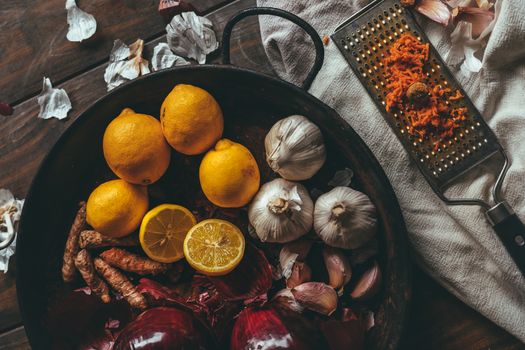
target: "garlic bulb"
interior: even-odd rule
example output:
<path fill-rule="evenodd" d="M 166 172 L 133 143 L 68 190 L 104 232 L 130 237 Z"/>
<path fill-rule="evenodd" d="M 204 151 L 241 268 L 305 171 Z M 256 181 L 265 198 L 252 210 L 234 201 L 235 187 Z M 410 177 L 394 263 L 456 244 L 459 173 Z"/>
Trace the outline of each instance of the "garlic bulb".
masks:
<path fill-rule="evenodd" d="M 257 235 L 261 241 L 285 243 L 296 239 L 308 232 L 311 229 L 313 221 L 313 210 L 314 206 L 306 188 L 301 184 L 288 181 L 284 179 L 278 178 L 268 183 L 264 184 L 254 198 L 249 208 L 248 213 L 249 221 L 254 228 Z"/>
<path fill-rule="evenodd" d="M 311 178 L 324 164 L 326 157 L 326 152 L 321 132 L 318 127 L 303 116 L 297 115 L 293 115 L 275 123 L 265 138 L 266 159 L 270 167 L 284 178 L 290 180 L 305 180 Z"/>
<path fill-rule="evenodd" d="M 320 196 L 315 204 L 314 219 L 314 228 L 316 232 L 327 245 L 347 249 L 354 249 L 360 247 L 368 241 L 374 236 L 377 224 L 376 211 L 374 206 L 366 195 L 360 192 L 347 187 L 337 187 L 330 191 Z"/>

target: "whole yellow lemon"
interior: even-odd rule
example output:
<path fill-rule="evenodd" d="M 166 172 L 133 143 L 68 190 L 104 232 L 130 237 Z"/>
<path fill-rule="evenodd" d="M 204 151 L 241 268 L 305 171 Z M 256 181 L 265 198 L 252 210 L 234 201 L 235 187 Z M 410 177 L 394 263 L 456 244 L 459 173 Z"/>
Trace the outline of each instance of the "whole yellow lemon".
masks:
<path fill-rule="evenodd" d="M 122 179 L 134 184 L 147 185 L 156 182 L 165 172 L 169 166 L 170 160 L 171 149 L 164 138 L 160 122 L 153 117 L 148 115 L 135 113 L 132 109 L 126 108 L 109 124 L 105 131 L 103 138 L 103 150 L 104 156 L 109 166 L 116 175 Z"/>
<path fill-rule="evenodd" d="M 227 139 L 221 139 L 216 143 L 215 147 L 206 154 L 202 160 L 199 170 L 199 177 L 202 190 L 208 199 L 217 206 L 228 208 L 234 208 L 241 207 L 249 203 L 253 196 L 257 193 L 260 183 L 260 173 L 255 159 L 249 150 L 241 144 L 233 142 Z"/>
<path fill-rule="evenodd" d="M 128 235 L 138 228 L 148 208 L 149 203 L 147 191 L 147 187 L 130 184 L 123 180 L 119 179 L 109 181 L 101 184 L 91 193 L 88 199 L 86 207 L 86 221 L 90 225 L 97 231 L 111 237 L 122 237 Z"/>
<path fill-rule="evenodd" d="M 171 146 L 177 151 L 187 155 L 194 155 L 203 153 L 208 150 L 221 138 L 224 127 L 223 115 L 219 105 L 212 95 L 205 90 L 195 86 L 184 84 L 177 84 L 165 99 L 161 107 L 160 116 L 163 132 L 166 139 Z"/>

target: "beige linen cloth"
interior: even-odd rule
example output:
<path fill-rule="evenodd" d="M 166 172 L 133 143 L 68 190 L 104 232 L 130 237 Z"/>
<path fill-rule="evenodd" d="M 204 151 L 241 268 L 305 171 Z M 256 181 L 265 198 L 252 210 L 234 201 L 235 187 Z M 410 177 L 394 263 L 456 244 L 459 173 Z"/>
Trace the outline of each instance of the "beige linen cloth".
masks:
<path fill-rule="evenodd" d="M 446 206 L 432 191 L 382 117 L 365 90 L 334 44 L 330 42 L 325 48 L 325 61 L 322 69 L 311 87 L 309 92 L 336 110 L 361 136 L 379 160 L 394 187 L 405 218 L 413 254 L 418 264 L 442 285 L 464 302 L 525 342 L 525 281 L 483 215 L 479 207 L 465 206 Z M 457 66 L 450 67 L 508 153 L 512 163 L 503 188 L 503 194 L 521 219 L 525 220 L 525 7 L 524 0 L 501 0 L 501 11 L 484 52 L 483 67 L 479 73 L 471 73 Z M 285 20 L 274 17 L 264 16 L 259 19 L 266 52 L 275 70 L 283 79 L 299 84 L 312 65 L 314 53 L 309 38 L 296 26 Z M 350 0 L 296 1 L 258 0 L 258 5 L 282 8 L 296 14 L 311 24 L 321 36 L 332 34 L 337 25 L 363 6 L 368 1 Z M 486 173 L 497 172 L 494 164 L 489 164 L 454 188 L 454 193 L 488 199 L 494 176 Z M 449 30 L 426 19 L 418 19 L 443 58 L 451 60 L 452 55 Z"/>

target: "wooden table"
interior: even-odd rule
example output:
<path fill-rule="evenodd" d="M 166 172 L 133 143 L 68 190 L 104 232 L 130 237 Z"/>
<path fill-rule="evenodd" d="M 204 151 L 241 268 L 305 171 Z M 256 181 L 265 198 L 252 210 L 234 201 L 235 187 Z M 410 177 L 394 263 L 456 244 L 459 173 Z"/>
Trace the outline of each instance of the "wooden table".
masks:
<path fill-rule="evenodd" d="M 80 6 L 95 16 L 98 22 L 96 37 L 80 45 L 66 40 L 67 23 L 63 0 L 30 1 L 26 0 L 12 0 L 3 2 L 0 12 L 0 100 L 10 102 L 15 108 L 15 114 L 8 117 L 0 116 L 0 188 L 9 188 L 18 198 L 24 198 L 37 168 L 44 156 L 61 134 L 87 106 L 106 93 L 103 75 L 114 38 L 119 38 L 129 43 L 140 37 L 147 42 L 146 57 L 150 55 L 154 45 L 165 38 L 164 25 L 156 10 L 158 0 L 77 0 Z M 412 310 L 406 331 L 400 349 L 524 349 L 525 345 L 456 299 L 419 270 L 415 268 Z M 17 303 L 14 273 L 17 268 L 12 261 L 8 274 L 0 274 L 0 349 L 29 349 Z M 236 64 L 273 74 L 262 49 L 257 18 L 249 18 L 240 23 L 232 39 L 233 58 Z M 39 109 L 36 98 L 41 89 L 42 76 L 50 77 L 54 84 L 67 90 L 73 106 L 66 121 L 37 119 Z M 255 4 L 255 0 L 193 0 L 193 4 L 201 14 L 207 15 L 213 22 L 219 35 L 232 13 Z"/>

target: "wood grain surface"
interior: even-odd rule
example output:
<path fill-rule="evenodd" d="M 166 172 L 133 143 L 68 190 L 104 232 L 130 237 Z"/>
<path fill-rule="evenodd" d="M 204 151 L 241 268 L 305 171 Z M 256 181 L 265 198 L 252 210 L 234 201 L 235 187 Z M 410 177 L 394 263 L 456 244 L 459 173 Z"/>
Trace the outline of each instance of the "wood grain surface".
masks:
<path fill-rule="evenodd" d="M 28 0 L 14 0 L 5 3 L 0 11 L 0 21 L 3 29 L 0 33 L 0 72 L 3 78 L 0 82 L 0 100 L 15 101 L 15 115 L 8 117 L 0 116 L 0 188 L 9 188 L 18 198 L 24 198 L 34 175 L 42 159 L 64 130 L 93 102 L 104 95 L 106 91 L 103 75 L 113 40 L 119 38 L 129 43 L 139 37 L 147 40 L 145 56 L 149 56 L 157 43 L 165 40 L 163 33 L 164 25 L 156 10 L 157 0 L 124 0 L 116 1 L 92 0 L 78 0 L 78 5 L 96 16 L 98 23 L 97 37 L 90 42 L 79 44 L 70 43 L 65 38 L 67 27 L 63 0 L 32 1 Z M 402 341 L 401 349 L 497 349 L 506 350 L 525 349 L 525 345 L 463 304 L 416 268 L 414 279 L 413 303 L 409 323 Z M 7 274 L 0 275 L 0 349 L 29 349 L 18 309 L 14 276 L 15 267 L 12 263 Z M 259 26 L 256 18 L 252 17 L 240 22 L 232 37 L 232 60 L 235 64 L 272 74 L 272 69 L 267 61 L 261 44 Z M 35 95 L 41 90 L 42 75 L 48 76 L 69 94 L 73 107 L 65 121 L 37 119 L 38 108 Z M 224 0 L 196 0 L 191 2 L 199 11 L 204 13 L 214 10 L 207 16 L 212 20 L 219 35 L 228 19 L 237 11 L 255 4 L 255 0 L 238 0 L 226 5 Z M 211 62 L 219 62 L 219 57 L 212 55 Z"/>

